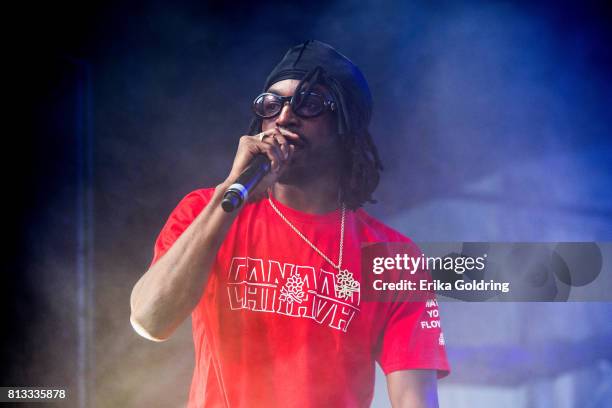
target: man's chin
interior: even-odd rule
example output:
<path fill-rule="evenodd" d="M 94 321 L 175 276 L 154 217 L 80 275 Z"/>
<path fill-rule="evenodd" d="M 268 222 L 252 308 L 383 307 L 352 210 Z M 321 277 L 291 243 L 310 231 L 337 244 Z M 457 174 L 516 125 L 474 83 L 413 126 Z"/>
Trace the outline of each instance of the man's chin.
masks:
<path fill-rule="evenodd" d="M 297 185 L 307 182 L 313 178 L 315 171 L 314 169 L 307 168 L 295 163 L 290 163 L 288 168 L 280 175 L 277 181 L 280 184 Z"/>
<path fill-rule="evenodd" d="M 333 162 L 330 158 L 326 157 L 322 154 L 305 154 L 305 151 L 297 151 L 287 165 L 287 167 L 279 177 L 278 182 L 282 184 L 294 185 L 298 185 L 311 182 L 318 179 L 323 178 L 331 173 Z"/>

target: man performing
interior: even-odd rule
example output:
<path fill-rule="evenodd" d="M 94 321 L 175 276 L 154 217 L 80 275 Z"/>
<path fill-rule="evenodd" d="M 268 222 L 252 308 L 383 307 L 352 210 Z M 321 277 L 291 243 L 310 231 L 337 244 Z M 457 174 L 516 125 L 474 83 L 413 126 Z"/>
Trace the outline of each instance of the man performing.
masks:
<path fill-rule="evenodd" d="M 352 62 L 328 45 L 317 41 L 309 41 L 291 48 L 267 78 L 263 93 L 253 101 L 254 118 L 249 135 L 241 137 L 232 168 L 226 180 L 214 188 L 197 190 L 187 195 L 175 208 L 156 241 L 152 265 L 134 286 L 131 297 L 131 323 L 140 335 L 154 341 L 164 341 L 191 313 L 195 351 L 195 366 L 188 407 L 369 407 L 374 391 L 375 362 L 379 363 L 386 375 L 389 394 L 393 407 L 437 407 L 437 379 L 449 371 L 441 329 L 420 324 L 437 305 L 433 302 L 369 302 L 361 299 L 361 244 L 371 242 L 404 242 L 418 250 L 410 240 L 367 214 L 360 206 L 372 199 L 382 166 L 368 128 L 373 104 L 365 77 Z M 243 206 L 228 214 L 220 205 L 225 191 L 260 153 L 267 156 L 272 167 Z"/>

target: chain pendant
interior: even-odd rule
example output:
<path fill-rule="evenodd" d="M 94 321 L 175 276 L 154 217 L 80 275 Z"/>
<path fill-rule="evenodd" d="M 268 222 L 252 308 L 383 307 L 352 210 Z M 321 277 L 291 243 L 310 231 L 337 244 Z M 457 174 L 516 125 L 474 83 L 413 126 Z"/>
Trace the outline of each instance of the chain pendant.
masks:
<path fill-rule="evenodd" d="M 336 293 L 337 297 L 342 299 L 347 300 L 352 297 L 353 292 L 359 292 L 360 288 L 360 283 L 354 278 L 353 274 L 346 269 L 342 270 L 339 269 L 339 273 L 337 275 L 336 289 Z"/>

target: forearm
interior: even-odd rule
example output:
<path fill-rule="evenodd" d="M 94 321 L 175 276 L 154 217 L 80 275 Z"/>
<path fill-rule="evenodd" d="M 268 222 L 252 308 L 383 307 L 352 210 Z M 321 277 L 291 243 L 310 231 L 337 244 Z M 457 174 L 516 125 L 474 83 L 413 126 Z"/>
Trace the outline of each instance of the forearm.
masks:
<path fill-rule="evenodd" d="M 220 205 L 226 182 L 217 187 L 210 202 L 169 249 L 139 280 L 133 288 L 130 301 L 131 305 L 131 320 L 134 327 L 145 331 L 152 340 L 165 340 L 189 315 L 199 301 L 218 251 L 238 211 L 230 214 L 224 212 Z"/>
<path fill-rule="evenodd" d="M 287 139 L 297 140 L 300 136 L 288 131 L 281 132 L 278 128 L 272 128 L 263 132 L 257 137 L 245 135 L 241 137 L 232 168 L 227 179 L 217 187 L 210 202 L 172 246 L 140 279 L 133 288 L 131 298 L 131 322 L 138 333 L 153 340 L 163 340 L 169 337 L 178 325 L 190 314 L 200 299 L 210 271 L 220 247 L 232 223 L 241 209 L 226 214 L 220 206 L 223 193 L 250 164 L 257 155 L 262 154 L 266 155 L 272 164 L 272 169 L 249 195 L 255 196 L 264 191 L 276 181 L 285 164 L 291 159 L 296 146 L 289 146 Z"/>

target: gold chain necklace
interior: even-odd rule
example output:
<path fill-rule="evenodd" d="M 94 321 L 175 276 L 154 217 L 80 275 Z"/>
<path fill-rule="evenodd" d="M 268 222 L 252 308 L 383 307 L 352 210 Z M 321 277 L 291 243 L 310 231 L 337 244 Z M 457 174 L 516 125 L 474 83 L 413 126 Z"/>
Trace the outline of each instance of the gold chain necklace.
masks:
<path fill-rule="evenodd" d="M 271 206 L 274 210 L 285 223 L 301 238 L 316 252 L 326 261 L 336 269 L 340 272 L 342 272 L 341 265 L 342 267 L 343 248 L 344 238 L 345 218 L 346 208 L 344 203 L 342 204 L 341 215 L 340 240 L 339 257 L 337 265 L 319 249 L 298 230 L 297 227 L 286 218 L 273 202 L 269 196 L 268 201 Z M 348 272 L 347 270 L 344 271 Z"/>
<path fill-rule="evenodd" d="M 298 230 L 282 213 L 273 202 L 269 194 L 268 198 L 268 202 L 273 209 L 286 224 L 316 252 L 328 263 L 338 270 L 335 285 L 335 293 L 338 298 L 346 300 L 353 299 L 353 293 L 360 291 L 360 283 L 354 279 L 353 274 L 346 269 L 342 270 L 342 263 L 344 236 L 346 212 L 346 207 L 344 203 L 342 204 L 341 217 L 339 259 L 337 265 L 319 249 Z"/>

